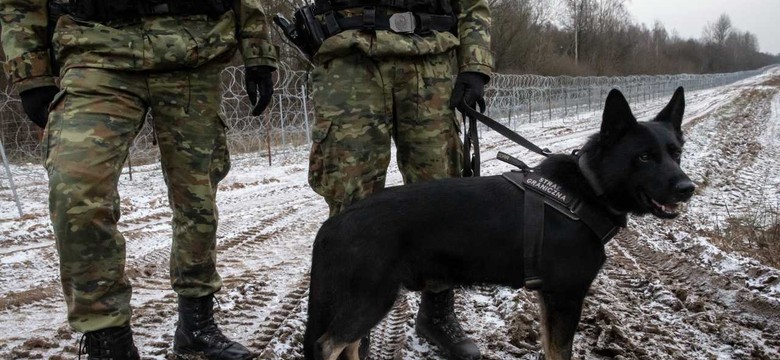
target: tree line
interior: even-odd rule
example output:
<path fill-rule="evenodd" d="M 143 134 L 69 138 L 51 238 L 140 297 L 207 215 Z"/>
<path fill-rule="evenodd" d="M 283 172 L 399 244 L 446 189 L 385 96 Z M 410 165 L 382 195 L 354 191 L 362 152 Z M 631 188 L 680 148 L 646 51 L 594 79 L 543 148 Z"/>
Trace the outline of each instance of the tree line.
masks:
<path fill-rule="evenodd" d="M 656 22 L 651 28 L 635 23 L 626 7 L 626 0 L 490 0 L 493 17 L 493 50 L 496 56 L 496 71 L 503 73 L 529 73 L 545 75 L 596 75 L 609 76 L 639 74 L 718 73 L 753 69 L 780 62 L 780 54 L 772 55 L 760 52 L 758 40 L 754 34 L 735 28 L 728 15 L 723 15 L 704 26 L 701 39 L 685 39 L 674 33 L 670 34 L 661 22 Z"/>

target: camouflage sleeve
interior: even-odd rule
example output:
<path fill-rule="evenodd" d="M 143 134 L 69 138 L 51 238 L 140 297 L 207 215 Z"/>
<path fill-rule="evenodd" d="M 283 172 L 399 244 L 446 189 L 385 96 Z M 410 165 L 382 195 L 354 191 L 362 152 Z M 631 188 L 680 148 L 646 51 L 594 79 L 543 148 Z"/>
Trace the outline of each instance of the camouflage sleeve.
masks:
<path fill-rule="evenodd" d="M 270 29 L 265 15 L 259 2 L 265 0 L 236 0 L 234 3 L 234 8 L 238 16 L 238 34 L 240 45 L 240 50 L 244 58 L 245 66 L 251 66 L 262 65 L 277 68 L 278 48 L 271 43 L 270 34 Z"/>
<path fill-rule="evenodd" d="M 458 33 L 460 41 L 460 45 L 457 51 L 459 67 L 459 72 L 464 72 L 468 71 L 477 72 L 490 76 L 492 72 L 494 64 L 493 56 L 490 45 L 491 41 L 490 29 L 491 25 L 491 18 L 490 11 L 487 0 L 453 0 L 453 7 L 458 19 Z"/>
<path fill-rule="evenodd" d="M 0 0 L 0 38 L 7 60 L 4 64 L 5 71 L 9 79 L 16 87 L 19 92 L 41 86 L 54 85 L 54 79 L 49 54 L 49 41 L 47 33 L 47 0 Z"/>

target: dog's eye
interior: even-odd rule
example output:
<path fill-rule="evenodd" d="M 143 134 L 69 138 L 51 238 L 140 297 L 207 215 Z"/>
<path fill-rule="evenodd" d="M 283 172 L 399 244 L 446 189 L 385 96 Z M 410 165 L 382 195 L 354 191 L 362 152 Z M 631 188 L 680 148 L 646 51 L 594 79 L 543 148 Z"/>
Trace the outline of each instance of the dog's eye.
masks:
<path fill-rule="evenodd" d="M 643 162 L 649 162 L 651 159 L 652 158 L 650 154 L 648 153 L 641 153 L 643 154 L 639 155 L 638 159 Z"/>

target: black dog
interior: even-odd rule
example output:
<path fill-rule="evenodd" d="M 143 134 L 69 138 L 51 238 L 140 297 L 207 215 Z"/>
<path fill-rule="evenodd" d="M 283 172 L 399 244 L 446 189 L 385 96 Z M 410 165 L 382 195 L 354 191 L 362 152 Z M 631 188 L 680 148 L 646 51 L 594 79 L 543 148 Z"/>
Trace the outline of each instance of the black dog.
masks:
<path fill-rule="evenodd" d="M 455 285 L 495 284 L 519 288 L 524 286 L 524 240 L 524 200 L 529 194 L 502 176 L 439 180 L 390 188 L 359 202 L 344 212 L 327 220 L 319 231 L 314 244 L 307 326 L 304 341 L 305 359 L 332 360 L 341 359 L 357 360 L 360 341 L 391 309 L 401 287 L 415 291 L 423 290 L 429 283 L 443 283 Z M 668 105 L 651 121 L 637 123 L 622 93 L 612 89 L 607 98 L 600 132 L 592 136 L 576 155 L 550 155 L 533 171 L 576 197 L 595 211 L 623 227 L 627 213 L 640 215 L 650 213 L 661 218 L 675 218 L 679 205 L 691 197 L 695 187 L 679 166 L 683 140 L 681 126 L 684 108 L 683 88 L 678 88 Z M 543 241 L 538 260 L 541 283 L 538 293 L 541 315 L 543 349 L 547 359 L 571 359 L 573 339 L 586 292 L 606 259 L 602 239 L 590 227 L 547 205 L 544 211 Z"/>

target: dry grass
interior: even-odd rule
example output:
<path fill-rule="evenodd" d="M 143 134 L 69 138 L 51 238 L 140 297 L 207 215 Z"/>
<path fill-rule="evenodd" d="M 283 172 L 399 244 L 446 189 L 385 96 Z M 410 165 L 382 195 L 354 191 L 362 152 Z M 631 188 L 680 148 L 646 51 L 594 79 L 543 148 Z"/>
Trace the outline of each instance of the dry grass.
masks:
<path fill-rule="evenodd" d="M 755 259 L 767 265 L 780 268 L 780 206 L 752 207 L 749 213 L 739 216 L 733 216 L 726 219 L 726 225 L 718 228 L 708 234 L 715 245 L 724 250 L 740 253 Z"/>
<path fill-rule="evenodd" d="M 780 77 L 773 77 L 772 79 L 768 80 L 761 84 L 768 86 L 771 86 L 780 87 Z"/>

